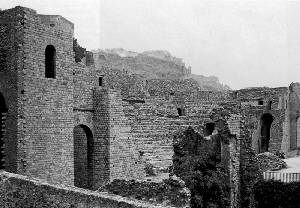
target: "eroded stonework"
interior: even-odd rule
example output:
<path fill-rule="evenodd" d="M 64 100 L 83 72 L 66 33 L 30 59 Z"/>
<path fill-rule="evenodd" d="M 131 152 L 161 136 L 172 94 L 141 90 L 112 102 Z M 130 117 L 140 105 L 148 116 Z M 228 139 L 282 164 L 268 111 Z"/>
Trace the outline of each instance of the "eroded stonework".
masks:
<path fill-rule="evenodd" d="M 145 165 L 149 163 L 163 171 L 167 171 L 172 164 L 173 147 L 172 140 L 174 133 L 190 126 L 203 135 L 208 136 L 219 131 L 215 126 L 219 120 L 225 121 L 232 136 L 228 145 L 222 148 L 227 153 L 232 185 L 232 207 L 236 207 L 239 199 L 239 176 L 240 168 L 247 159 L 247 151 L 251 149 L 258 153 L 268 151 L 276 153 L 281 151 L 288 155 L 297 155 L 300 144 L 300 122 L 299 118 L 300 102 L 300 84 L 292 83 L 289 87 L 275 88 L 253 88 L 224 92 L 202 91 L 195 82 L 189 79 L 183 80 L 145 79 L 137 75 L 115 69 L 107 65 L 75 63 L 73 51 L 73 33 L 74 25 L 63 17 L 56 15 L 39 15 L 34 10 L 22 7 L 17 7 L 8 10 L 0 11 L 0 104 L 1 127 L 0 131 L 1 161 L 0 168 L 8 171 L 42 179 L 55 183 L 62 183 L 91 189 L 95 189 L 115 179 L 145 179 Z"/>

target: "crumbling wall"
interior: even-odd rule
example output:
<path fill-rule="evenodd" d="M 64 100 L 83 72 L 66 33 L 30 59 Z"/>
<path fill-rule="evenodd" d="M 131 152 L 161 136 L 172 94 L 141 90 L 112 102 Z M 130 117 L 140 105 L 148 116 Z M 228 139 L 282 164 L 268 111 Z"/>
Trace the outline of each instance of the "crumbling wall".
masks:
<path fill-rule="evenodd" d="M 287 150 L 291 151 L 297 149 L 298 146 L 300 146 L 300 128 L 299 121 L 300 112 L 299 114 L 300 106 L 300 97 L 299 99 L 300 93 L 300 84 L 298 83 L 292 83 L 289 87 L 289 91 L 287 96 L 286 105 L 287 116 L 286 117 L 287 120 L 288 134 L 289 137 Z"/>
<path fill-rule="evenodd" d="M 162 205 L 158 206 L 145 202 L 130 199 L 112 194 L 102 193 L 82 189 L 69 186 L 53 185 L 48 184 L 43 181 L 30 179 L 27 177 L 15 174 L 4 172 L 0 172 L 0 207 L 7 207 L 21 208 L 26 207 L 51 207 L 64 208 L 68 207 L 72 208 L 91 207 L 116 208 L 144 208 L 148 207 L 155 208 L 162 207 Z"/>
<path fill-rule="evenodd" d="M 231 114 L 229 119 L 227 120 L 228 126 L 229 129 L 232 136 L 231 135 L 230 141 L 228 146 L 230 154 L 229 164 L 230 186 L 230 198 L 231 196 L 230 205 L 231 208 L 236 208 L 240 207 L 240 175 L 240 153 L 241 149 L 240 145 L 240 141 L 242 138 L 243 132 L 241 126 L 243 125 L 242 122 L 242 117 L 241 115 Z"/>
<path fill-rule="evenodd" d="M 285 100 L 287 92 L 287 88 L 253 88 L 249 89 L 245 89 L 236 91 L 232 94 L 234 100 L 240 103 L 240 111 L 245 117 L 251 125 L 249 123 L 249 130 L 252 137 L 252 147 L 257 153 L 261 151 L 262 128 L 263 122 L 262 117 L 267 114 L 273 117 L 270 129 L 270 135 L 269 146 L 268 151 L 273 152 L 283 151 L 282 144 L 289 138 L 289 134 L 286 134 L 286 124 L 287 120 L 286 115 L 287 115 L 286 110 Z"/>
<path fill-rule="evenodd" d="M 174 99 L 171 97 L 156 97 L 152 96 L 142 100 L 137 100 L 123 99 L 123 107 L 125 115 L 126 116 L 131 127 L 130 133 L 133 137 L 134 144 L 137 150 L 140 154 L 145 162 L 152 164 L 163 169 L 167 169 L 172 163 L 173 148 L 172 147 L 172 136 L 175 132 L 183 130 L 190 126 L 202 134 L 205 129 L 203 126 L 207 123 L 211 122 L 210 113 L 213 108 L 218 108 L 217 104 L 209 101 L 196 103 L 196 102 L 186 100 Z M 180 108 L 183 114 L 181 115 L 178 114 L 178 108 Z"/>

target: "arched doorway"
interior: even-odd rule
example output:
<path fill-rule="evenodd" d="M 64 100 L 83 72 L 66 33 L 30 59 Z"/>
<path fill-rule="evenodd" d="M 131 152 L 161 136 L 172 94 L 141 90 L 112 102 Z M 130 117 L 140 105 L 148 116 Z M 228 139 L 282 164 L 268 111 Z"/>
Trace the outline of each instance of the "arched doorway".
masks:
<path fill-rule="evenodd" d="M 269 143 L 271 134 L 270 130 L 272 122 L 273 122 L 273 116 L 271 114 L 267 113 L 265 114 L 263 114 L 261 118 L 261 136 L 259 150 L 260 153 L 269 151 Z"/>
<path fill-rule="evenodd" d="M 4 170 L 5 168 L 5 152 L 4 147 L 5 147 L 4 143 L 5 129 L 5 122 L 7 114 L 7 109 L 6 105 L 5 100 L 2 94 L 0 92 L 0 170 Z"/>
<path fill-rule="evenodd" d="M 83 125 L 79 125 L 74 128 L 73 132 L 74 138 L 74 185 L 77 187 L 91 189 L 93 184 L 93 162 L 94 146 L 93 135 L 91 131 L 87 126 Z"/>

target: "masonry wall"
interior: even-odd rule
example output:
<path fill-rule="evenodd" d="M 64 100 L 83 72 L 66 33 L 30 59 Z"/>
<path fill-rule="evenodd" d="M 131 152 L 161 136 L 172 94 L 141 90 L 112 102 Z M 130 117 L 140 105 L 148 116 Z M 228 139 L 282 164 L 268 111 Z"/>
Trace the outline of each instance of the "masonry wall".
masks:
<path fill-rule="evenodd" d="M 0 172 L 0 207 L 13 207 L 17 208 L 30 207 L 51 207 L 64 208 L 68 207 L 79 208 L 85 207 L 90 208 L 94 207 L 113 208 L 147 208 L 145 207 L 154 208 L 163 207 L 162 205 L 158 206 L 149 203 L 118 196 L 113 194 L 101 193 L 73 187 L 55 185 L 51 185 L 47 183 L 36 180 L 30 179 L 24 176 L 4 172 Z"/>
<path fill-rule="evenodd" d="M 96 177 L 98 185 L 111 181 L 118 178 L 121 179 L 142 179 L 145 175 L 141 160 L 140 159 L 132 141 L 132 136 L 130 133 L 130 127 L 124 114 L 122 104 L 121 94 L 117 91 L 100 88 L 94 90 L 94 107 L 95 111 L 93 120 L 94 124 L 95 137 L 95 148 L 98 149 L 96 156 L 99 162 L 95 166 Z"/>
<path fill-rule="evenodd" d="M 133 97 L 140 98 L 144 98 L 146 94 L 145 90 L 145 86 L 146 82 L 144 78 L 136 74 L 127 73 L 110 67 L 105 65 L 100 66 L 96 65 L 96 69 L 103 75 L 104 79 L 104 84 L 107 88 L 120 90 L 122 95 L 124 98 Z"/>
<path fill-rule="evenodd" d="M 97 87 L 99 87 L 99 78 L 103 74 L 99 71 L 95 70 L 95 68 L 91 67 L 87 67 L 81 64 L 75 63 L 72 66 L 73 74 L 72 74 L 74 86 L 73 93 L 74 91 L 73 102 L 74 100 L 73 105 L 75 111 L 78 111 L 85 112 L 89 110 L 93 109 L 93 89 Z"/>
<path fill-rule="evenodd" d="M 241 126 L 243 125 L 241 119 L 242 121 L 242 117 L 240 115 L 232 114 L 231 113 L 230 117 L 227 122 L 231 133 L 233 135 L 230 139 L 229 147 L 230 157 L 229 163 L 230 183 L 230 191 L 231 207 L 234 208 L 240 207 L 240 153 L 241 149 L 240 145 L 240 141 L 242 138 L 243 134 Z"/>
<path fill-rule="evenodd" d="M 288 90 L 287 88 L 254 88 L 252 89 L 245 89 L 236 91 L 231 95 L 234 95 L 233 100 L 240 103 L 240 113 L 246 117 L 247 121 L 252 124 L 249 126 L 249 130 L 252 137 L 252 148 L 258 153 L 260 148 L 260 144 L 262 123 L 262 116 L 265 114 L 270 114 L 273 118 L 270 130 L 270 134 L 269 149 L 270 152 L 283 151 L 282 144 L 287 140 L 289 140 L 289 134 L 286 133 L 286 122 L 288 122 L 286 117 L 287 111 L 285 103 L 286 97 Z"/>
<path fill-rule="evenodd" d="M 66 184 L 74 184 L 74 178 L 73 141 L 73 87 L 72 70 L 71 66 L 73 62 L 72 40 L 73 36 L 73 24 L 60 18 L 53 22 L 54 26 L 46 19 L 41 18 L 33 9 L 21 8 L 23 15 L 23 34 L 24 38 L 22 43 L 23 59 L 23 68 L 20 69 L 23 76 L 21 91 L 23 92 L 18 95 L 22 97 L 22 110 L 24 115 L 22 119 L 23 131 L 22 142 L 19 150 L 25 152 L 20 158 L 23 162 L 19 171 L 20 173 L 47 180 L 50 182 L 58 182 Z M 56 78 L 45 78 L 45 49 L 47 45 L 53 45 L 56 50 Z M 65 25 L 66 30 L 62 30 L 61 25 Z"/>
<path fill-rule="evenodd" d="M 7 115 L 3 125 L 4 125 L 4 129 L 3 133 L 4 137 L 5 148 L 4 152 L 6 156 L 5 159 L 5 170 L 12 172 L 17 172 L 18 168 L 17 153 L 18 149 L 18 145 L 20 145 L 17 140 L 18 136 L 22 134 L 21 130 L 22 126 L 18 121 L 20 113 L 20 105 L 22 101 L 18 98 L 18 94 L 21 90 L 20 89 L 21 82 L 20 79 L 21 73 L 18 68 L 22 67 L 22 48 L 20 47 L 23 41 L 23 34 L 22 36 L 23 27 L 21 24 L 23 18 L 21 9 L 17 8 L 3 11 L 0 11 L 0 92 L 4 98 L 7 110 Z"/>
<path fill-rule="evenodd" d="M 141 155 L 143 160 L 147 163 L 150 163 L 159 168 L 167 170 L 172 163 L 173 148 L 172 143 L 172 135 L 178 131 L 184 130 L 190 126 L 200 133 L 202 134 L 206 130 L 202 127 L 207 123 L 212 122 L 210 115 L 211 109 L 218 108 L 218 104 L 210 101 L 194 102 L 193 100 L 174 98 L 173 96 L 167 97 L 159 97 L 151 96 L 143 100 L 123 99 L 123 109 L 126 116 L 131 127 L 130 133 L 132 134 L 134 143 L 137 150 Z M 181 116 L 178 115 L 178 108 L 181 108 L 183 115 Z"/>
<path fill-rule="evenodd" d="M 288 127 L 287 133 L 289 137 L 289 139 L 287 142 L 286 150 L 290 151 L 295 150 L 300 146 L 300 130 L 299 119 L 300 113 L 299 115 L 300 103 L 300 98 L 299 100 L 300 92 L 300 84 L 298 83 L 292 83 L 289 87 L 288 96 L 287 94 L 286 101 L 286 114 L 287 129 Z"/>

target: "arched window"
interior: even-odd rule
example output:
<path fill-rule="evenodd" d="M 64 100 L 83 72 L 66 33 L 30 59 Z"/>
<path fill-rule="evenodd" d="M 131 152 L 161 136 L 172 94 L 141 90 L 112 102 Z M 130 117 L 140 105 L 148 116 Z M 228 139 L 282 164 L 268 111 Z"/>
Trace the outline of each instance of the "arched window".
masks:
<path fill-rule="evenodd" d="M 48 78 L 55 78 L 56 76 L 56 51 L 54 46 L 52 45 L 48 45 L 45 50 L 45 77 Z"/>

